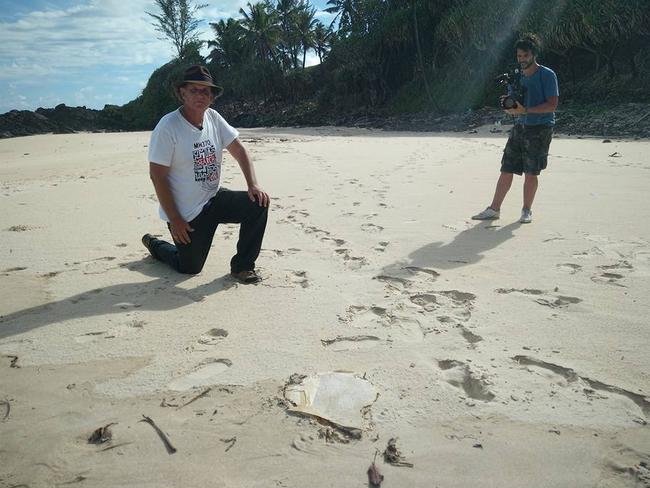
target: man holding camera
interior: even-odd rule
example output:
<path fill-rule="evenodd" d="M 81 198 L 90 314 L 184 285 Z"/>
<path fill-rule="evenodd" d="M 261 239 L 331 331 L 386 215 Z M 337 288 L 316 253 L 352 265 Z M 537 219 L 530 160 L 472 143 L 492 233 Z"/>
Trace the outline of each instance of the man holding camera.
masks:
<path fill-rule="evenodd" d="M 537 63 L 537 59 L 540 49 L 540 43 L 537 35 L 529 34 L 519 39 L 515 45 L 517 61 L 521 70 L 520 87 L 502 98 L 501 103 L 506 113 L 517 117 L 504 151 L 501 163 L 501 172 L 492 202 L 486 209 L 471 218 L 475 220 L 493 220 L 499 218 L 501 205 L 512 184 L 514 174 L 524 174 L 523 206 L 519 223 L 532 223 L 532 205 L 538 186 L 538 176 L 547 165 L 548 148 L 552 139 L 555 115 L 559 100 L 559 92 L 556 74 L 550 69 Z M 516 102 L 512 108 L 507 108 L 510 104 L 505 101 L 514 96 Z"/>

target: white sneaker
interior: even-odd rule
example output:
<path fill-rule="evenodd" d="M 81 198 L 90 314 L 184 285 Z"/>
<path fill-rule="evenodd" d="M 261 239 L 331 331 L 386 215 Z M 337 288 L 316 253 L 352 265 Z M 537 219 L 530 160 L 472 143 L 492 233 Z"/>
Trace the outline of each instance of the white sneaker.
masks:
<path fill-rule="evenodd" d="M 491 207 L 487 207 L 486 209 L 479 213 L 471 217 L 474 220 L 492 220 L 499 219 L 501 213 L 497 210 L 492 209 Z"/>
<path fill-rule="evenodd" d="M 522 211 L 521 216 L 519 222 L 523 224 L 531 223 L 532 221 L 532 211 L 529 209 L 524 208 Z"/>

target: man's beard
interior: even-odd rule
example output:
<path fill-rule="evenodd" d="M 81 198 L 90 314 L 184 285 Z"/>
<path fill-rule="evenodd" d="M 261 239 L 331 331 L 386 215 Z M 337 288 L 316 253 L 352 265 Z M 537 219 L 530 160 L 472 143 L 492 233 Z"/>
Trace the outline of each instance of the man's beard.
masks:
<path fill-rule="evenodd" d="M 525 70 L 531 67 L 535 62 L 534 58 L 533 60 L 525 62 L 520 63 L 520 68 L 523 70 Z"/>

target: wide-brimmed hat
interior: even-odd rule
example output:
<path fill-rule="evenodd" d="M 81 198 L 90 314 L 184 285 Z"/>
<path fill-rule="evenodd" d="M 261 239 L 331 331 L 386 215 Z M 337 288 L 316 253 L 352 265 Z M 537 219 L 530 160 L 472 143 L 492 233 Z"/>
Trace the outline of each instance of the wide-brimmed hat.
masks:
<path fill-rule="evenodd" d="M 213 96 L 218 97 L 223 93 L 223 87 L 214 84 L 212 76 L 208 69 L 206 67 L 199 65 L 194 65 L 187 68 L 184 72 L 182 81 L 178 82 L 176 86 L 177 89 L 189 83 L 212 87 Z"/>

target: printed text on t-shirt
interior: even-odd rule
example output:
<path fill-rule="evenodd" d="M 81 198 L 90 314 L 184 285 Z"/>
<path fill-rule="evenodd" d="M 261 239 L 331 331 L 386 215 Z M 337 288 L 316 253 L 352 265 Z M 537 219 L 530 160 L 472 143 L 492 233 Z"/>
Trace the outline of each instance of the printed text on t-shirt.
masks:
<path fill-rule="evenodd" d="M 193 157 L 195 177 L 195 181 L 213 181 L 219 179 L 219 171 L 215 147 L 210 140 L 203 141 L 194 143 L 193 148 Z"/>

